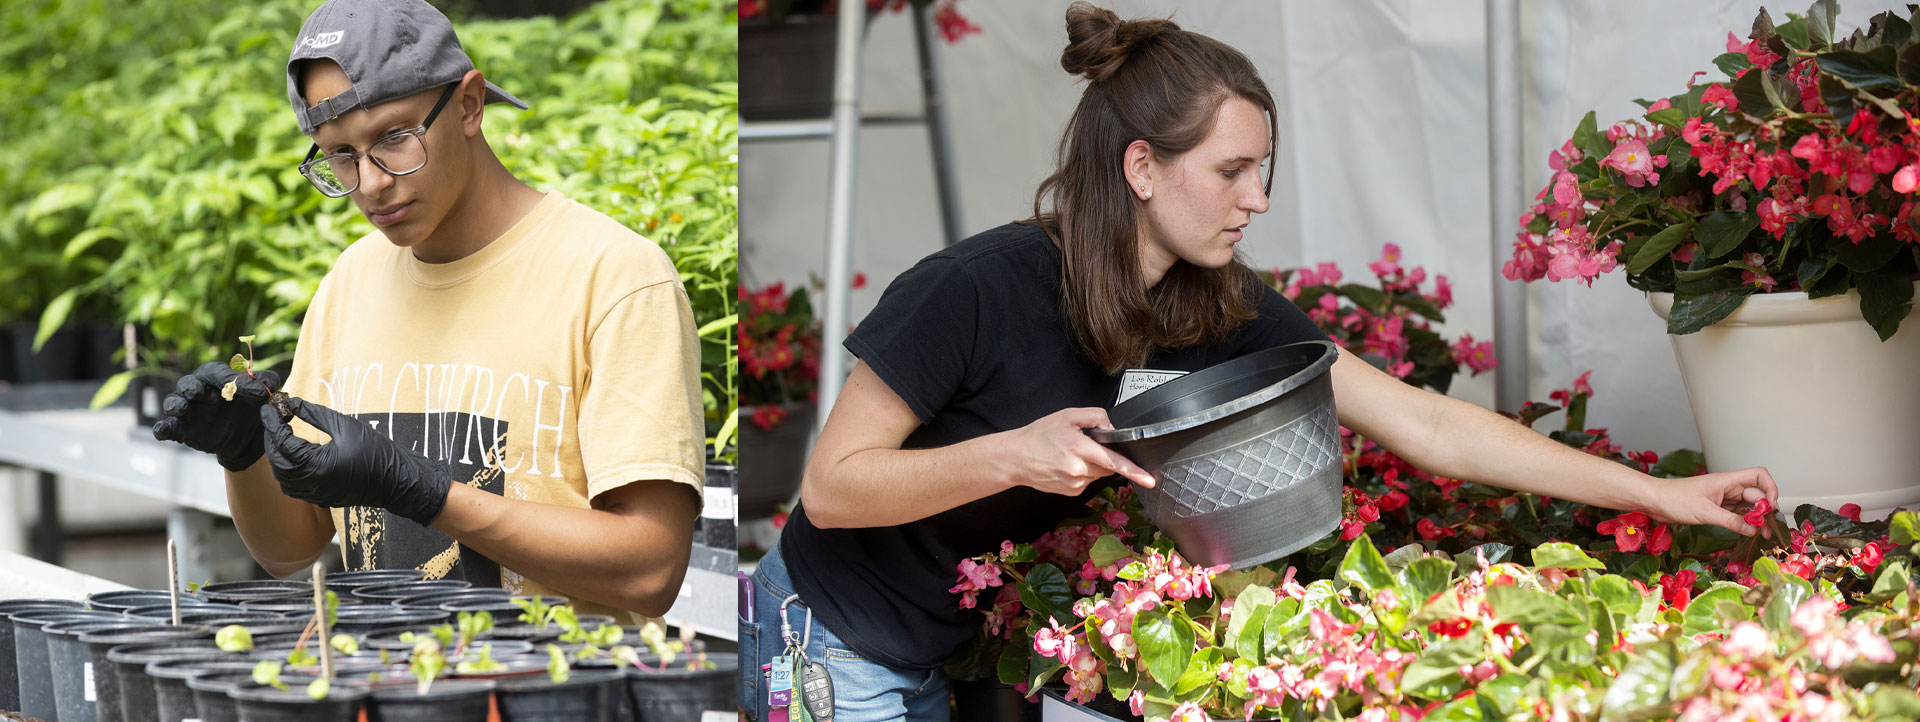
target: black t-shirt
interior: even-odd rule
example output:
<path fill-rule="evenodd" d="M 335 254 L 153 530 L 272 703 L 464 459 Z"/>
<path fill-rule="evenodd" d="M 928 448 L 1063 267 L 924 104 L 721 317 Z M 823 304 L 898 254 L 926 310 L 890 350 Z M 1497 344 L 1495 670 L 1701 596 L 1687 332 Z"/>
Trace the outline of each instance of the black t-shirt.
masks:
<path fill-rule="evenodd" d="M 1114 407 L 1123 376 L 1107 374 L 1081 352 L 1059 307 L 1060 255 L 1050 239 L 1038 227 L 1010 224 L 977 235 L 929 256 L 896 278 L 845 344 L 907 403 L 922 423 L 902 444 L 907 449 L 940 447 L 1023 426 L 1066 407 Z M 819 619 L 859 655 L 894 668 L 927 669 L 940 666 L 980 626 L 977 612 L 960 609 L 952 592 L 959 560 L 999 550 L 1002 540 L 1031 541 L 1078 511 L 1101 484 L 1077 498 L 1023 488 L 1010 489 L 908 524 L 879 528 L 823 529 L 811 525 L 803 507 L 793 511 L 780 542 L 796 591 Z M 1144 368 L 1192 372 L 1268 347 L 1326 337 L 1302 311 L 1269 288 L 1259 302 L 1260 317 L 1239 327 L 1224 344 L 1155 353 Z"/>

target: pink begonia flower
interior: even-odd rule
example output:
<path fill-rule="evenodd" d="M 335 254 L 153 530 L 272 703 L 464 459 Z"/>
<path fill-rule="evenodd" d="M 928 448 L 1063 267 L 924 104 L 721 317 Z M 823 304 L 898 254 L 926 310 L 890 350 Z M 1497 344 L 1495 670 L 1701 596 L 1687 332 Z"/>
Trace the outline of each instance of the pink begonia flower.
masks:
<path fill-rule="evenodd" d="M 1862 507 L 1856 503 L 1848 503 L 1842 505 L 1837 511 L 1838 514 L 1855 522 L 1861 522 Z"/>
<path fill-rule="evenodd" d="M 1398 262 L 1401 257 L 1401 249 L 1397 244 L 1389 243 L 1383 245 L 1380 259 L 1368 265 L 1369 270 L 1379 277 L 1385 277 L 1400 272 L 1400 268 Z"/>
<path fill-rule="evenodd" d="M 1916 187 L 1920 187 L 1920 164 L 1912 164 L 1903 167 L 1895 174 L 1891 184 L 1894 191 L 1904 194 L 1914 193 Z"/>
<path fill-rule="evenodd" d="M 1562 171 L 1555 174 L 1551 182 L 1552 195 L 1556 206 L 1573 206 L 1583 204 L 1584 199 L 1578 185 L 1578 178 L 1571 172 Z"/>
<path fill-rule="evenodd" d="M 1127 700 L 1130 711 L 1133 715 L 1140 716 L 1144 715 L 1145 692 L 1140 689 L 1136 689 L 1128 695 Z"/>
<path fill-rule="evenodd" d="M 1464 334 L 1452 346 L 1453 354 L 1456 362 L 1469 368 L 1474 376 L 1496 369 L 1499 363 L 1493 355 L 1493 342 L 1476 342 L 1470 334 Z"/>
<path fill-rule="evenodd" d="M 1414 364 L 1410 361 L 1389 364 L 1384 371 L 1396 378 L 1405 379 L 1414 370 Z"/>
<path fill-rule="evenodd" d="M 1185 702 L 1176 707 L 1169 718 L 1169 722 L 1211 722 L 1210 718 L 1196 702 Z"/>
<path fill-rule="evenodd" d="M 1722 84 L 1715 83 L 1708 86 L 1702 97 L 1703 103 L 1717 105 L 1724 110 L 1731 110 L 1735 108 L 1738 102 L 1734 94 Z"/>
<path fill-rule="evenodd" d="M 1825 634 L 1833 624 L 1838 609 L 1833 601 L 1825 596 L 1815 595 L 1799 605 L 1790 616 L 1790 622 L 1795 629 L 1810 637 Z"/>
<path fill-rule="evenodd" d="M 1651 154 L 1644 142 L 1638 139 L 1629 138 L 1621 141 L 1606 158 L 1599 163 L 1603 167 L 1611 167 L 1623 173 L 1627 184 L 1632 187 L 1640 187 L 1659 183 L 1659 175 L 1656 169 L 1667 166 L 1667 156 Z"/>
<path fill-rule="evenodd" d="M 1551 153 L 1549 159 L 1549 164 L 1552 169 L 1559 171 L 1563 171 L 1580 162 L 1585 157 L 1584 152 L 1569 138 L 1560 149 Z"/>
<path fill-rule="evenodd" d="M 1684 141 L 1691 145 L 1697 145 L 1707 136 L 1714 134 L 1718 127 L 1700 117 L 1694 117 L 1688 119 L 1682 128 L 1681 136 Z"/>
<path fill-rule="evenodd" d="M 1436 274 L 1435 279 L 1435 292 L 1427 298 L 1443 311 L 1453 304 L 1452 283 L 1445 274 Z"/>
<path fill-rule="evenodd" d="M 1769 632 L 1759 624 L 1749 621 L 1738 623 L 1729 634 L 1721 648 L 1724 653 L 1743 659 L 1755 659 L 1776 654 L 1775 646 Z"/>
<path fill-rule="evenodd" d="M 1669 98 L 1661 97 L 1648 106 L 1647 110 L 1648 114 L 1673 107 Z"/>

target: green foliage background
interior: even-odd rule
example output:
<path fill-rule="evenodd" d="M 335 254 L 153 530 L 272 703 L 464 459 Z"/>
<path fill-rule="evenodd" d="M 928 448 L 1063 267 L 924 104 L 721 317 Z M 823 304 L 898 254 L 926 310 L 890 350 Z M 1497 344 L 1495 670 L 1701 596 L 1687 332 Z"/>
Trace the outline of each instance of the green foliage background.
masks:
<path fill-rule="evenodd" d="M 0 323 L 40 320 L 42 336 L 70 320 L 130 321 L 150 328 L 141 373 L 166 374 L 235 352 L 237 335 L 255 334 L 262 364 L 290 359 L 300 320 L 321 278 L 344 247 L 373 228 L 348 201 L 322 197 L 295 170 L 308 146 L 287 106 L 283 68 L 294 34 L 318 0 L 132 2 L 128 0 L 12 0 L 0 10 L 0 156 L 0 315 Z M 606 0 L 567 17 L 500 20 L 452 17 L 467 52 L 486 76 L 531 104 L 530 112 L 490 105 L 485 133 L 507 168 L 536 188 L 559 190 L 658 242 L 676 262 L 702 328 L 704 392 L 716 448 L 727 448 L 733 425 L 734 307 L 737 272 L 737 36 L 734 4 L 712 0 Z M 96 400 L 104 403 L 124 391 L 129 373 L 109 381 Z"/>

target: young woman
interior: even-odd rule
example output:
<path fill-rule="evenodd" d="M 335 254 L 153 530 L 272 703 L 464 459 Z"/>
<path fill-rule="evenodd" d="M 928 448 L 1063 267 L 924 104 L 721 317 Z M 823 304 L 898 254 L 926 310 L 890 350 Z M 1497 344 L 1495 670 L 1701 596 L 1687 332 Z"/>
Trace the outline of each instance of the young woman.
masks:
<path fill-rule="evenodd" d="M 765 716 L 768 696 L 757 669 L 787 649 L 780 635 L 783 606 L 808 660 L 825 664 L 833 679 L 838 721 L 947 719 L 949 704 L 942 664 L 979 626 L 949 592 L 959 560 L 996 550 L 1002 540 L 1033 539 L 1058 524 L 1104 484 L 1155 481 L 1124 457 L 1090 440 L 1082 430 L 1105 426 L 1125 372 L 1134 369 L 1193 371 L 1271 346 L 1326 337 L 1303 313 L 1258 280 L 1233 250 L 1253 216 L 1267 211 L 1271 171 L 1260 173 L 1277 136 L 1273 98 L 1249 60 L 1224 44 L 1161 19 L 1125 21 L 1081 1 L 1068 8 L 1063 69 L 1088 81 L 1060 145 L 1057 171 L 1039 186 L 1032 220 L 987 231 L 926 258 L 896 279 L 846 344 L 858 358 L 806 468 L 801 504 L 756 574 L 755 618 L 742 626 L 746 702 Z M 1407 385 L 1343 351 L 1331 372 L 1340 422 L 1432 473 L 1623 510 L 1640 509 L 1661 520 L 1757 533 L 1730 509 L 1777 493 L 1765 470 L 1751 469 L 1666 481 L 1568 448 L 1480 407 Z"/>

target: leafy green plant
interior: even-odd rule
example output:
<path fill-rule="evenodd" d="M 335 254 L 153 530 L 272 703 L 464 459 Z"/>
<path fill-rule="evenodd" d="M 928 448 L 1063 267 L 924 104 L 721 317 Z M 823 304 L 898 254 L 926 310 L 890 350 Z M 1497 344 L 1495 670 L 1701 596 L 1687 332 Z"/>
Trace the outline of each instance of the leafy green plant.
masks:
<path fill-rule="evenodd" d="M 49 332 L 76 318 L 127 321 L 144 328 L 138 369 L 118 375 L 95 398 L 104 405 L 120 395 L 136 375 L 171 376 L 221 354 L 226 339 L 253 333 L 263 353 L 256 365 L 269 369 L 290 360 L 304 313 L 321 279 L 344 246 L 374 229 L 348 202 L 323 198 L 295 170 L 307 146 L 289 112 L 284 91 L 285 52 L 313 3 L 306 0 L 266 0 L 236 5 L 205 0 L 127 5 L 107 0 L 24 0 L 0 5 L 0 96 L 11 100 L 0 120 L 0 220 L 0 323 L 35 319 Z M 711 447 L 731 460 L 737 255 L 737 37 L 725 3 L 714 0 L 606 0 L 564 18 L 454 21 L 477 67 L 534 103 L 534 111 L 490 111 L 486 134 L 505 166 L 535 187 L 560 191 L 660 244 L 679 269 L 700 330 L 703 390 Z"/>

